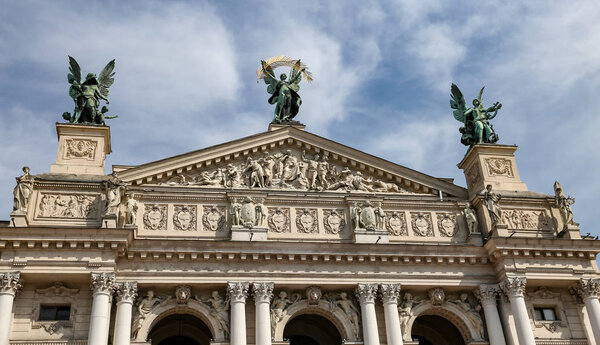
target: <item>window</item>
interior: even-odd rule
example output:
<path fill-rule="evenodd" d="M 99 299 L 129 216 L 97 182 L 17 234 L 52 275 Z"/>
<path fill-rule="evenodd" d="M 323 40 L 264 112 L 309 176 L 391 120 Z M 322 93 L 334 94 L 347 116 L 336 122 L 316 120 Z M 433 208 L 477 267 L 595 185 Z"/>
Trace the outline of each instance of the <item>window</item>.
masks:
<path fill-rule="evenodd" d="M 536 307 L 535 309 L 534 307 L 535 319 L 537 321 L 557 321 L 555 309 L 553 308 L 540 308 Z"/>
<path fill-rule="evenodd" d="M 40 306 L 39 321 L 68 321 L 70 318 L 70 313 L 71 307 L 70 305 L 62 306 L 45 306 Z"/>

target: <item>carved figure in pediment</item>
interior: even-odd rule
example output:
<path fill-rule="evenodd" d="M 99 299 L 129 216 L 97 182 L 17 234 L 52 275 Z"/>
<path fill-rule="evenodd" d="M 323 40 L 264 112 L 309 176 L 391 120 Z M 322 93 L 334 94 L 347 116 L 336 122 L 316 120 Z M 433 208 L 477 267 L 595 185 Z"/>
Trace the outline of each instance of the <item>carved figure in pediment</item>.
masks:
<path fill-rule="evenodd" d="M 137 312 L 133 320 L 132 325 L 132 339 L 137 337 L 137 333 L 141 328 L 145 319 L 152 310 L 159 304 L 163 301 L 163 299 L 154 295 L 154 290 L 149 290 L 146 295 L 139 303 L 137 308 Z"/>
<path fill-rule="evenodd" d="M 358 340 L 360 331 L 359 314 L 359 310 L 355 302 L 349 299 L 346 292 L 340 292 L 339 299 L 335 299 L 331 301 L 332 305 L 340 307 L 345 314 L 348 319 L 353 326 L 354 335 Z"/>
<path fill-rule="evenodd" d="M 259 163 L 261 163 L 263 167 L 264 177 L 264 187 L 268 187 L 272 186 L 273 174 L 273 170 L 276 163 L 275 158 L 267 152 L 265 152 L 264 157 L 260 159 L 259 158 Z"/>
<path fill-rule="evenodd" d="M 382 207 L 382 203 L 377 201 L 375 209 L 374 207 L 374 209 L 376 221 L 376 229 L 384 229 L 384 227 L 386 215 Z"/>
<path fill-rule="evenodd" d="M 188 185 L 194 181 L 189 177 L 183 174 L 177 174 L 167 180 L 164 184 L 172 186 L 179 185 Z"/>
<path fill-rule="evenodd" d="M 499 224 L 502 224 L 502 209 L 499 204 L 500 198 L 501 200 L 501 195 L 496 193 L 492 191 L 492 185 L 488 184 L 486 187 L 486 190 L 484 194 L 484 198 L 485 204 L 489 212 L 490 217 L 492 222 L 492 226 Z"/>
<path fill-rule="evenodd" d="M 232 203 L 230 208 L 230 212 L 232 220 L 232 225 L 237 226 L 243 225 L 241 223 L 241 219 L 240 215 L 242 205 L 237 202 L 237 198 L 233 198 Z"/>
<path fill-rule="evenodd" d="M 27 212 L 27 206 L 31 195 L 33 190 L 34 177 L 30 175 L 30 168 L 26 166 L 22 168 L 23 174 L 22 176 L 16 178 L 16 185 L 13 191 L 14 198 L 13 211 L 25 213 Z"/>
<path fill-rule="evenodd" d="M 472 207 L 470 203 L 467 203 L 465 208 L 464 211 L 465 218 L 468 226 L 469 233 L 472 234 L 478 232 L 478 222 L 475 210 Z"/>
<path fill-rule="evenodd" d="M 242 177 L 242 173 L 240 172 L 238 168 L 231 163 L 230 162 L 227 166 L 225 174 L 226 174 L 226 186 L 230 188 L 239 188 L 243 186 Z"/>
<path fill-rule="evenodd" d="M 398 193 L 405 192 L 404 190 L 400 188 L 397 184 L 393 183 L 384 182 L 384 181 L 378 179 L 373 182 L 373 187 L 374 191 L 379 192 L 393 192 Z"/>
<path fill-rule="evenodd" d="M 139 206 L 138 205 L 138 201 L 134 199 L 134 194 L 130 192 L 127 196 L 126 210 L 125 223 L 127 225 L 135 225 L 136 223 L 137 214 Z"/>
<path fill-rule="evenodd" d="M 254 187 L 263 188 L 265 187 L 264 182 L 265 175 L 262 167 L 259 162 L 255 160 L 250 157 L 249 156 L 243 173 L 247 173 L 248 187 L 252 188 Z"/>
<path fill-rule="evenodd" d="M 291 150 L 287 150 L 283 157 L 283 164 L 281 176 L 280 181 L 280 187 L 285 188 L 292 188 L 296 184 L 302 188 L 307 188 L 308 184 L 308 181 L 305 175 L 305 171 L 307 167 L 305 164 L 298 162 L 298 159 L 292 154 Z"/>
<path fill-rule="evenodd" d="M 323 156 L 321 161 L 319 163 L 318 161 L 317 170 L 317 178 L 318 190 L 325 190 L 329 187 L 329 183 L 327 179 L 327 175 L 329 170 L 329 163 L 326 161 L 328 160 L 327 156 Z"/>
<path fill-rule="evenodd" d="M 570 197 L 565 195 L 563 189 L 561 185 L 558 181 L 555 181 L 554 187 L 555 193 L 555 203 L 557 207 L 559 207 L 562 218 L 566 228 L 567 225 L 578 225 L 574 221 L 573 213 L 571 207 L 571 205 L 575 203 L 575 198 Z"/>
<path fill-rule="evenodd" d="M 195 178 L 194 184 L 202 186 L 225 186 L 225 176 L 222 169 L 218 168 L 217 170 L 212 173 L 206 172 L 208 171 L 203 171 L 200 175 Z"/>
<path fill-rule="evenodd" d="M 318 175 L 319 159 L 320 157 L 317 153 L 313 159 L 307 159 L 305 151 L 302 151 L 302 161 L 306 162 L 307 166 L 306 173 L 306 177 L 308 181 L 308 189 L 317 189 L 317 181 Z"/>
<path fill-rule="evenodd" d="M 255 207 L 256 221 L 256 226 L 261 227 L 265 227 L 265 221 L 267 217 L 267 210 L 265 206 L 264 205 L 264 198 L 261 198 Z"/>
<path fill-rule="evenodd" d="M 106 192 L 107 204 L 105 210 L 105 215 L 118 215 L 119 207 L 121 203 L 122 193 L 125 189 L 125 183 L 118 178 L 118 172 L 114 171 L 109 177 L 105 184 L 106 186 Z"/>

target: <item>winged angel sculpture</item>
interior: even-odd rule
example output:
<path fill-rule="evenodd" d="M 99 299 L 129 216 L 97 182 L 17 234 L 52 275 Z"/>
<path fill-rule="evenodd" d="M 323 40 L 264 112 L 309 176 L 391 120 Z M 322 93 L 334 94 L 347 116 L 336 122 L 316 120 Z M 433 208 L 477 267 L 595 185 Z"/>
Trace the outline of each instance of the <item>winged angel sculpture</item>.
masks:
<path fill-rule="evenodd" d="M 276 56 L 265 61 L 261 59 L 261 67 L 256 71 L 258 80 L 263 79 L 268 86 L 266 91 L 273 96 L 269 97 L 268 103 L 276 105 L 274 115 L 273 123 L 286 123 L 297 122 L 292 120 L 297 114 L 302 101 L 298 93 L 300 88 L 299 84 L 303 75 L 310 83 L 313 79 L 311 73 L 307 71 L 308 67 L 299 60 L 292 59 L 286 56 Z M 284 73 L 281 74 L 279 79 L 275 76 L 274 69 L 283 66 L 291 67 L 289 77 Z"/>
<path fill-rule="evenodd" d="M 499 139 L 498 135 L 494 132 L 493 127 L 488 121 L 495 117 L 502 104 L 497 102 L 487 109 L 483 106 L 482 99 L 482 95 L 485 87 L 482 87 L 477 98 L 472 101 L 473 107 L 467 109 L 465 100 L 461 91 L 455 84 L 451 84 L 451 97 L 450 104 L 452 109 L 455 109 L 453 113 L 455 119 L 465 124 L 459 130 L 462 134 L 461 143 L 467 146 L 472 146 L 479 143 L 496 143 Z"/>
<path fill-rule="evenodd" d="M 75 59 L 69 56 L 69 68 L 68 81 L 71 86 L 69 90 L 69 94 L 73 99 L 75 103 L 74 114 L 67 112 L 63 113 L 63 118 L 71 123 L 81 123 L 105 125 L 105 119 L 115 118 L 118 116 L 107 116 L 105 115 L 108 110 L 108 106 L 103 106 L 99 111 L 100 100 L 104 100 L 109 105 L 108 93 L 109 95 L 109 88 L 114 82 L 114 75 L 115 59 L 111 60 L 100 73 L 98 77 L 93 73 L 89 73 L 82 82 L 82 75 L 80 66 Z"/>

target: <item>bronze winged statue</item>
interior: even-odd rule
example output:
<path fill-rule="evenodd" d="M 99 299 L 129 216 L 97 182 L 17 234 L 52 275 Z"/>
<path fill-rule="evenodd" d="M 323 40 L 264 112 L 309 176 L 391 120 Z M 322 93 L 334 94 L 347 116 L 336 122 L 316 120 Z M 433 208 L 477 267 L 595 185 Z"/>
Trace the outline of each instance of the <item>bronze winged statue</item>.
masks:
<path fill-rule="evenodd" d="M 67 112 L 63 113 L 63 118 L 71 123 L 90 124 L 96 124 L 105 125 L 105 119 L 115 118 L 118 116 L 107 116 L 105 115 L 108 110 L 108 106 L 104 106 L 100 109 L 100 101 L 103 100 L 109 105 L 108 93 L 109 95 L 109 88 L 114 82 L 114 75 L 115 59 L 111 60 L 100 73 L 98 77 L 93 73 L 88 73 L 84 80 L 82 80 L 81 68 L 75 59 L 69 56 L 69 68 L 68 81 L 71 86 L 69 89 L 69 94 L 73 99 L 75 103 L 74 114 Z"/>
<path fill-rule="evenodd" d="M 450 105 L 453 110 L 453 114 L 456 120 L 461 122 L 465 125 L 459 128 L 459 132 L 462 133 L 461 143 L 467 146 L 472 146 L 479 143 L 496 143 L 499 139 L 492 126 L 488 121 L 494 118 L 497 114 L 498 110 L 502 107 L 501 103 L 497 102 L 487 109 L 483 106 L 482 99 L 482 95 L 485 87 L 482 87 L 477 98 L 473 100 L 473 108 L 467 108 L 463 94 L 455 84 L 451 84 L 451 94 Z"/>

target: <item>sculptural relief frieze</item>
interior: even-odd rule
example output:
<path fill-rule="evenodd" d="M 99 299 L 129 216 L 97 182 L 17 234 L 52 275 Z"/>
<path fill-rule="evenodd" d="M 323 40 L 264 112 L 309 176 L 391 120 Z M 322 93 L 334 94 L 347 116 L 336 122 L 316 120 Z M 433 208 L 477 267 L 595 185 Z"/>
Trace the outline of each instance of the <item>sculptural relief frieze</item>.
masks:
<path fill-rule="evenodd" d="M 167 210 L 167 204 L 145 204 L 143 218 L 144 228 L 148 230 L 166 230 Z"/>
<path fill-rule="evenodd" d="M 67 139 L 65 145 L 65 150 L 64 159 L 68 160 L 71 159 L 79 159 L 94 160 L 96 154 L 95 154 L 98 143 L 98 141 L 87 139 Z"/>
<path fill-rule="evenodd" d="M 341 232 L 343 232 L 346 226 L 345 214 L 344 210 L 338 209 L 333 209 L 329 210 L 324 208 L 323 213 L 323 226 L 327 234 L 338 234 Z"/>
<path fill-rule="evenodd" d="M 352 170 L 346 166 L 341 166 L 331 162 L 329 156 L 320 154 L 309 155 L 304 151 L 300 152 L 295 150 L 287 149 L 275 153 L 263 152 L 262 156 L 251 156 L 211 170 L 204 170 L 187 174 L 181 173 L 164 180 L 158 184 L 173 186 L 185 186 L 223 188 L 282 189 L 324 191 L 368 192 L 409 194 L 413 194 L 402 188 L 395 182 L 366 176 L 360 171 Z"/>
<path fill-rule="evenodd" d="M 485 163 L 487 170 L 489 176 L 499 176 L 514 177 L 511 161 L 507 159 L 501 158 L 485 158 Z"/>
<path fill-rule="evenodd" d="M 509 229 L 526 230 L 549 230 L 553 229 L 553 219 L 543 210 L 534 210 L 512 209 L 505 209 L 502 213 L 502 223 L 507 225 Z"/>
<path fill-rule="evenodd" d="M 202 296 L 198 295 L 194 296 L 197 301 L 207 306 L 210 311 L 211 315 L 216 319 L 218 323 L 218 327 L 222 330 L 226 338 L 230 337 L 229 336 L 229 316 L 230 302 L 228 298 L 223 298 L 219 292 L 215 290 L 216 291 L 212 291 L 211 296 Z"/>
<path fill-rule="evenodd" d="M 96 218 L 100 215 L 98 213 L 101 208 L 101 196 L 97 194 L 65 194 L 43 193 L 40 200 L 38 207 L 37 217 L 44 218 L 60 218 L 83 219 L 89 219 Z"/>
<path fill-rule="evenodd" d="M 441 236 L 446 237 L 452 237 L 457 233 L 458 227 L 456 219 L 456 215 L 451 213 L 437 213 L 436 215 L 438 223 L 438 228 Z"/>
<path fill-rule="evenodd" d="M 173 216 L 173 226 L 174 230 L 183 231 L 193 231 L 197 230 L 197 206 L 193 205 L 174 205 Z"/>
<path fill-rule="evenodd" d="M 330 309 L 339 308 L 341 309 L 349 322 L 353 326 L 352 328 L 354 335 L 355 339 L 360 339 L 360 331 L 361 327 L 360 318 L 360 308 L 357 300 L 346 292 L 341 292 L 338 294 L 330 293 L 326 296 L 330 303 Z"/>
<path fill-rule="evenodd" d="M 296 227 L 299 232 L 308 233 L 318 233 L 318 229 L 317 210 L 315 209 L 296 209 Z"/>
<path fill-rule="evenodd" d="M 202 217 L 204 230 L 213 231 L 223 231 L 225 224 L 225 206 L 212 206 L 206 207 L 206 205 L 203 209 L 203 215 Z"/>
<path fill-rule="evenodd" d="M 287 311 L 291 305 L 301 300 L 302 296 L 298 293 L 292 294 L 291 298 L 288 298 L 288 291 L 280 291 L 277 297 L 273 298 L 271 305 L 271 327 L 272 337 L 276 336 L 275 335 L 276 326 L 282 321 L 287 314 Z"/>
<path fill-rule="evenodd" d="M 390 235 L 399 236 L 407 236 L 408 232 L 406 222 L 406 218 L 404 212 L 392 212 L 390 216 L 386 218 L 386 229 Z"/>
<path fill-rule="evenodd" d="M 268 210 L 268 221 L 269 231 L 281 233 L 291 232 L 290 223 L 290 210 L 287 208 L 272 208 Z"/>
<path fill-rule="evenodd" d="M 411 213 L 411 223 L 413 232 L 415 236 L 424 237 L 434 237 L 432 222 L 431 214 L 427 213 L 417 212 L 419 213 Z"/>
<path fill-rule="evenodd" d="M 139 300 L 135 303 L 136 307 L 133 319 L 131 332 L 132 332 L 131 338 L 135 339 L 145 320 L 152 310 L 162 303 L 172 298 L 171 296 L 156 296 L 153 290 L 148 290 L 143 298 L 140 294 Z"/>

